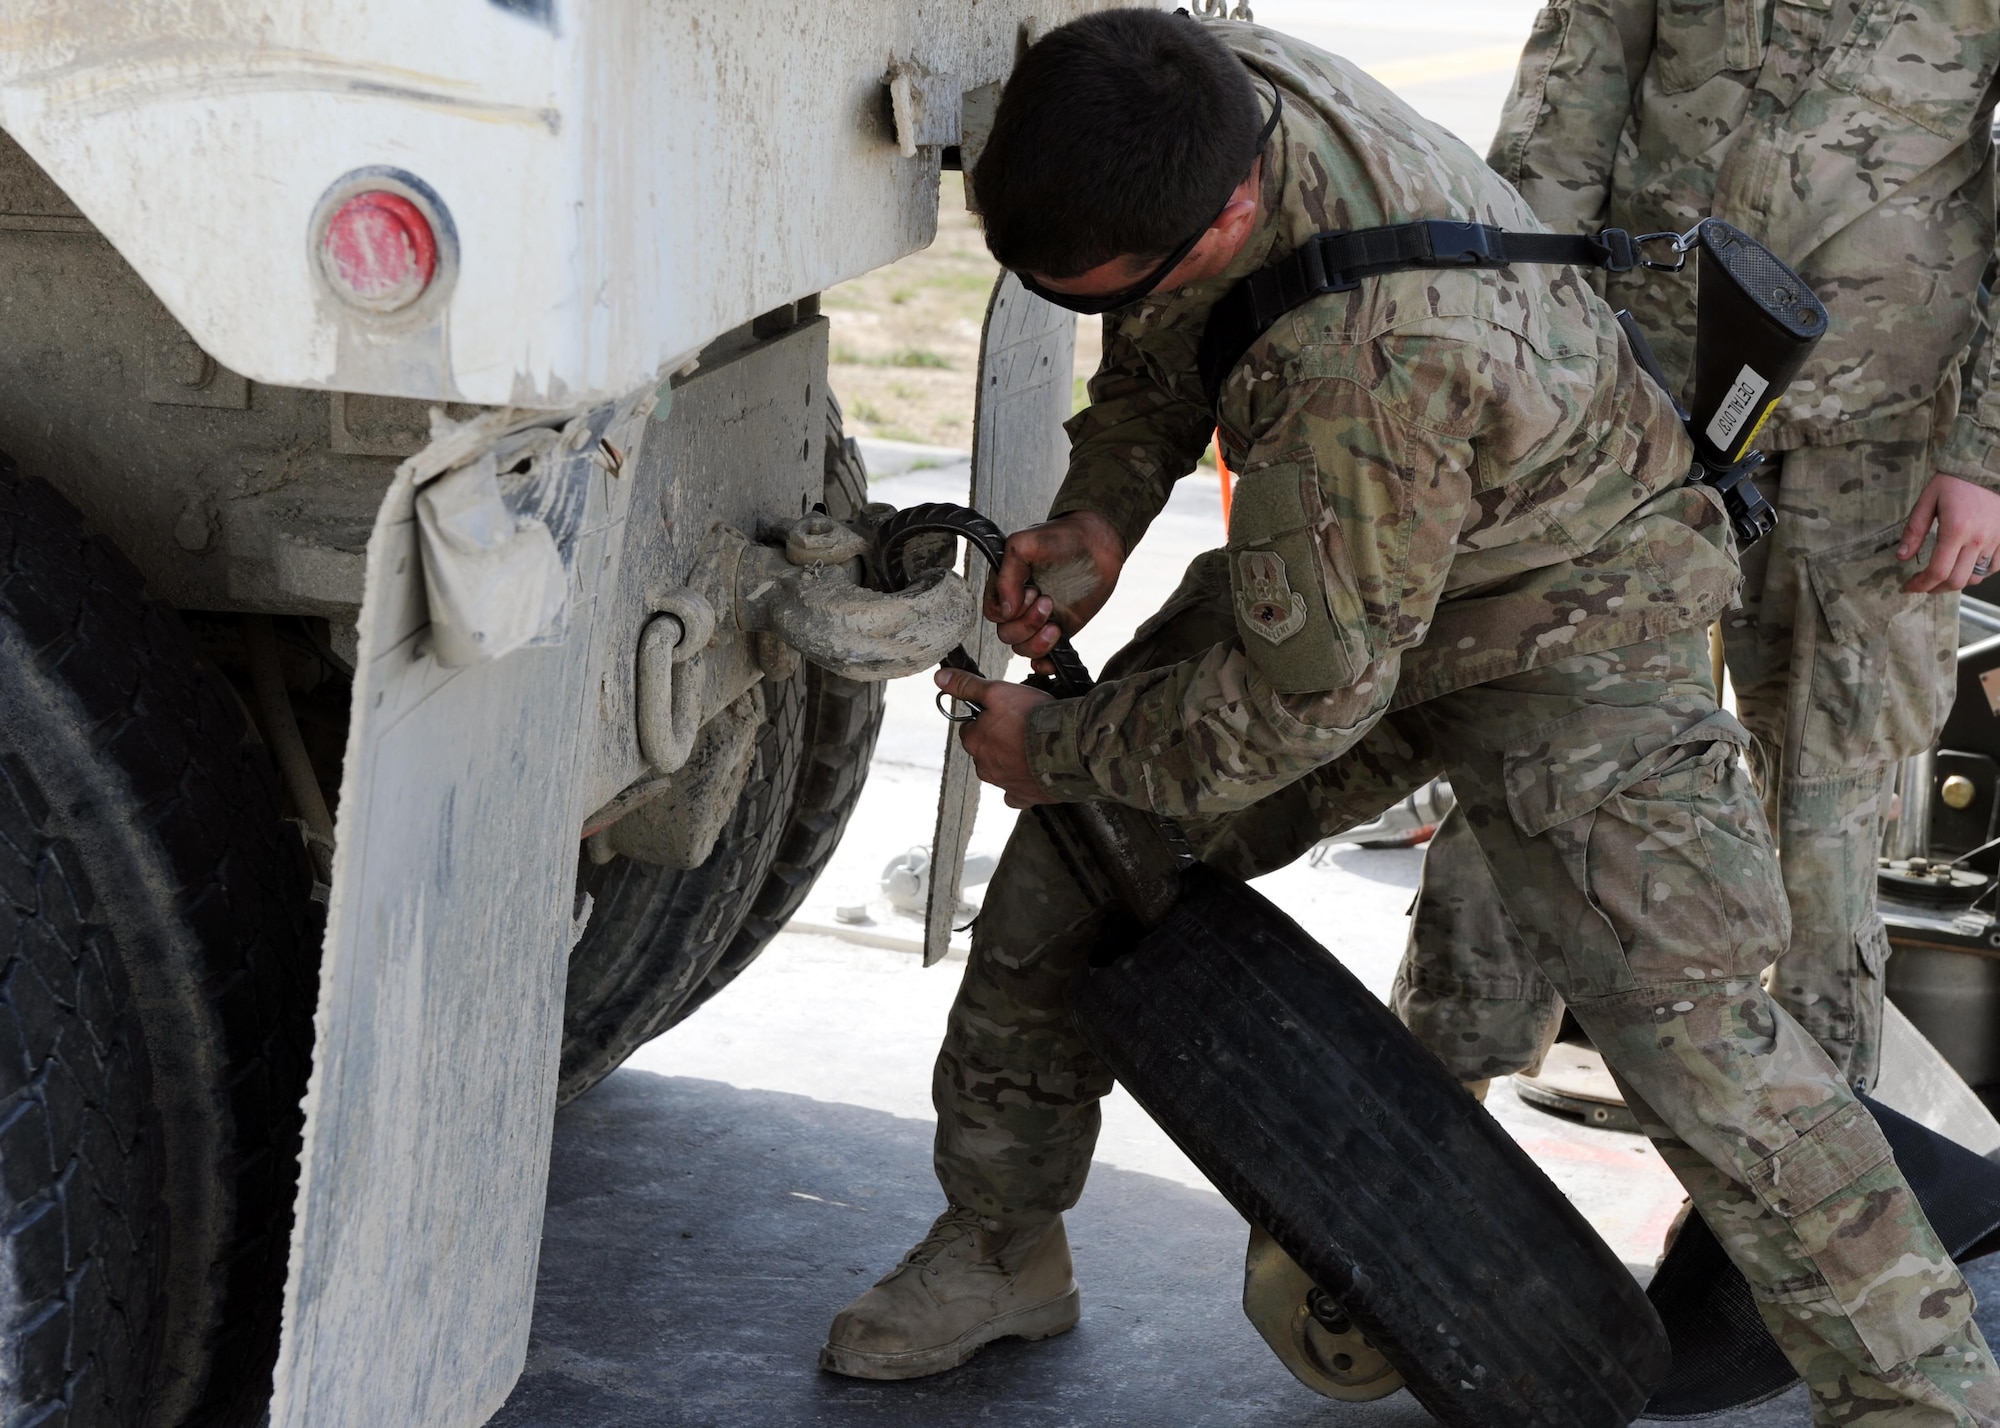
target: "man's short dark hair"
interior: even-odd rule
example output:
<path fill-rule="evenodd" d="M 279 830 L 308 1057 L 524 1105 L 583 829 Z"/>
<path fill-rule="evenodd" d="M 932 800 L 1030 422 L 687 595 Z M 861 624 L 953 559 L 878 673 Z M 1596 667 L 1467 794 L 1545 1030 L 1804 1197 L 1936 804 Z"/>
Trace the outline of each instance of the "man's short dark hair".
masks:
<path fill-rule="evenodd" d="M 1162 259 L 1219 210 L 1250 169 L 1262 120 L 1250 73 L 1205 25 L 1187 17 L 1156 10 L 1120 9 L 1093 13 L 1052 30 L 1026 53 L 1003 89 L 991 135 L 970 177 L 991 253 L 1005 267 L 1059 278 L 1072 277 L 1118 256 Z"/>

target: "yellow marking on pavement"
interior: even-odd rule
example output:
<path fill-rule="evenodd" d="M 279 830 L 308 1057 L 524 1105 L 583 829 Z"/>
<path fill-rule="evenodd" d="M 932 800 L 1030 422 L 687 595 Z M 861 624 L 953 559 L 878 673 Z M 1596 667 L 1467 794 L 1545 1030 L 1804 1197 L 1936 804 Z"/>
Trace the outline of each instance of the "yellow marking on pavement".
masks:
<path fill-rule="evenodd" d="M 1385 62 L 1367 67 L 1367 72 L 1386 86 L 1394 88 L 1466 78 L 1515 70 L 1521 53 L 1521 45 L 1512 43 L 1449 51 Z"/>

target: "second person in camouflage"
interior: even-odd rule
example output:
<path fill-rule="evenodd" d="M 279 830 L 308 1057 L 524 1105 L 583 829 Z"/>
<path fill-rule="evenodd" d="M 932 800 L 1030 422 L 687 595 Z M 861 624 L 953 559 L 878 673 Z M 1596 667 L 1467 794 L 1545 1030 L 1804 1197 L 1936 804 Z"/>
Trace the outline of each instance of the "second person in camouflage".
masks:
<path fill-rule="evenodd" d="M 1319 232 L 1440 216 L 1532 227 L 1521 198 L 1463 147 L 1344 61 L 1250 24 L 1210 25 L 1153 11 L 1105 11 L 1050 32 L 1010 79 L 973 182 L 996 257 L 1063 301 L 1107 311 L 1105 351 L 1052 521 L 1013 537 L 989 607 L 1008 643 L 1034 657 L 1096 610 L 1176 479 L 1192 470 L 1218 418 L 1239 482 L 1227 549 L 1204 555 L 1087 697 L 1058 703 L 1031 689 L 948 674 L 941 686 L 984 707 L 962 736 L 981 773 L 1016 805 L 1108 798 L 1179 818 L 1203 859 L 1244 877 L 1280 864 L 1447 769 L 1531 951 L 1645 1103 L 1656 1138 L 1765 1302 L 1770 1322 L 1824 1407 L 1851 1423 L 1990 1424 L 2000 1412 L 2000 1376 L 1971 1316 L 1971 1293 L 1929 1226 L 1874 1124 L 1831 1062 L 1756 981 L 1785 943 L 1784 899 L 1762 813 L 1737 756 L 1749 737 L 1714 701 L 1702 632 L 1737 584 L 1719 504 L 1685 482 L 1690 447 L 1666 396 L 1641 375 L 1609 311 L 1573 269 L 1398 273 L 1300 306 L 1252 347 L 1211 411 L 1194 368 L 1208 309 L 1231 284 Z M 834 1321 L 821 1363 L 844 1374 L 902 1379 L 953 1367 L 994 1337 L 1059 1334 L 1079 1312 L 1061 1216 L 1082 1191 L 1109 1076 L 1069 1021 L 1062 994 L 1102 918 L 1030 819 L 1021 819 L 992 882 L 936 1070 L 937 1170 L 950 1204 L 928 1237 Z M 1063 572 L 1064 608 L 1026 583 L 1033 568 Z"/>
<path fill-rule="evenodd" d="M 2000 553 L 2000 404 L 1992 344 L 1959 374 L 1976 322 L 1974 299 L 1995 247 L 1992 117 L 2000 58 L 2000 7 L 1991 0 L 1925 0 L 1919 4 L 1657 3 L 1653 0 L 1552 0 L 1537 18 L 1489 161 L 1558 232 L 1685 230 L 1711 215 L 1753 232 L 1808 281 L 1829 306 L 1830 330 L 1759 441 L 1779 455 L 1757 476 L 1778 511 L 1775 534 L 1745 554 L 1743 603 L 1720 620 L 1739 713 L 1757 739 L 1755 765 L 1781 855 L 1794 932 L 1771 989 L 1859 1088 L 1876 1079 L 1888 943 L 1875 903 L 1875 865 L 1896 762 L 1927 748 L 1941 727 L 1955 686 L 1956 594 Z M 1425 862 L 1425 899 L 1394 994 L 1403 1019 L 1467 1081 L 1532 1068 L 1555 1029 L 1556 994 L 1531 965 L 1491 892 L 1491 878 L 1458 815 L 1447 819 Z M 1650 334 L 1670 380 L 1684 381 L 1691 365 L 1694 323 L 1691 276 L 1642 270 L 1601 278 L 1612 306 L 1629 306 Z"/>

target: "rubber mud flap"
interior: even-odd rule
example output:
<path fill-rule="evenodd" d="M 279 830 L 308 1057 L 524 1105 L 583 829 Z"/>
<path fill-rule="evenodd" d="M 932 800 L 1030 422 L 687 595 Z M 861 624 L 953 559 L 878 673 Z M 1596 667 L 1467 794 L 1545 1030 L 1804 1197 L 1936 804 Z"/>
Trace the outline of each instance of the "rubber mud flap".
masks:
<path fill-rule="evenodd" d="M 1690 1215 L 1647 1290 L 1667 1327 L 1674 1355 L 1671 1370 L 1648 1403 L 1645 1417 L 1658 1420 L 1698 1419 L 1769 1400 L 1796 1384 L 1800 1377 L 1770 1336 L 1745 1278 L 1729 1260 L 1704 1219 Z M 1878 1102 L 1863 1096 L 1939 1239 L 1960 1265 L 2000 1251 L 2000 1165 Z"/>
<path fill-rule="evenodd" d="M 1265 1228 L 1403 1374 L 1412 1395 L 1447 1428 L 1622 1428 L 1636 1417 L 1671 1362 L 1666 1330 L 1630 1272 L 1535 1164 L 1374 995 L 1295 923 L 1249 887 L 1198 864 L 1185 874 L 1184 895 L 1163 924 L 1121 947 L 1111 942 L 1069 988 L 1070 1007 L 1093 1050 L 1243 1216 Z"/>

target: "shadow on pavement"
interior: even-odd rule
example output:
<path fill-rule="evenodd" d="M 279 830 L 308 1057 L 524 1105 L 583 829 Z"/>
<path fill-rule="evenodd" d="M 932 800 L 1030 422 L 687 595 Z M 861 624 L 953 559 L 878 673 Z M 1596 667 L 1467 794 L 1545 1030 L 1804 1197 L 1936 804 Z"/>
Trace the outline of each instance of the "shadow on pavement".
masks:
<path fill-rule="evenodd" d="M 1042 1344 L 998 1343 L 956 1372 L 908 1384 L 865 1384 L 820 1373 L 814 1360 L 830 1318 L 923 1234 L 942 1201 L 930 1171 L 929 1124 L 804 1097 L 624 1070 L 559 1115 L 527 1372 L 493 1428 L 653 1428 L 657 1425 L 858 1425 L 921 1428 L 992 1422 L 1047 1428 L 1114 1428 L 1118 1425 L 1355 1425 L 1359 1428 L 1419 1428 L 1433 1421 L 1405 1393 L 1367 1406 L 1327 1402 L 1295 1384 L 1265 1349 L 1237 1308 L 1244 1225 L 1220 1198 L 1161 1178 L 1099 1166 L 1069 1223 L 1085 1310 L 1078 1330 Z M 1808 1414 L 1797 1392 L 1783 1400 L 1708 1422 L 1720 1428 L 1807 1428 Z M 2000 1326 L 2000 1259 L 1975 1274 L 1989 1336 Z"/>

